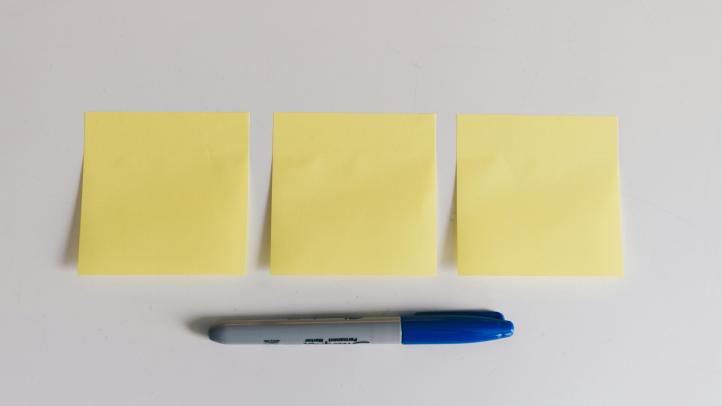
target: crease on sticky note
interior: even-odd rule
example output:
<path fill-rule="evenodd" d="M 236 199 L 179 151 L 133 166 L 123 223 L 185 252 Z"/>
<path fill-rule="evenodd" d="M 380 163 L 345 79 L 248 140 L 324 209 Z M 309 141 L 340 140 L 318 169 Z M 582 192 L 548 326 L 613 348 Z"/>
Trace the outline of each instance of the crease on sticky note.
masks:
<path fill-rule="evenodd" d="M 622 266 L 618 169 L 617 120 L 613 117 L 460 115 L 457 119 L 457 254 L 459 273 L 465 275 L 622 275 Z"/>
<path fill-rule="evenodd" d="M 248 178 L 248 135 L 249 117 L 247 113 L 158 113 L 94 112 L 85 114 L 85 137 L 78 270 L 81 275 L 113 275 L 244 274 L 246 266 L 246 237 Z"/>
<path fill-rule="evenodd" d="M 271 272 L 276 275 L 434 275 L 436 263 L 436 188 L 435 115 L 428 114 L 275 113 L 274 118 L 271 241 Z"/>

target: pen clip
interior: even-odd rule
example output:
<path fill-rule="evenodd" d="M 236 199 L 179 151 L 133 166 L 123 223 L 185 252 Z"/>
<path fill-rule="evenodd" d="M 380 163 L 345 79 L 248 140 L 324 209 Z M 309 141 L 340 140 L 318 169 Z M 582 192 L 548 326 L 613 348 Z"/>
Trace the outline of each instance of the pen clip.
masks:
<path fill-rule="evenodd" d="M 470 316 L 483 317 L 495 319 L 500 320 L 505 320 L 503 314 L 499 312 L 494 311 L 478 310 L 461 310 L 457 311 L 429 311 L 417 312 L 413 315 L 420 316 L 426 315 L 430 316 L 432 315 L 445 316 Z"/>

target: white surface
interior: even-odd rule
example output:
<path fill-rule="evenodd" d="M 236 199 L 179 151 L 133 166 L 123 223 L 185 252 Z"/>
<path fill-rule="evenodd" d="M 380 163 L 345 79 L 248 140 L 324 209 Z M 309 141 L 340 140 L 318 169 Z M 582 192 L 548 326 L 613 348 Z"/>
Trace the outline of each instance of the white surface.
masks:
<path fill-rule="evenodd" d="M 722 6 L 716 1 L 450 1 L 446 2 L 384 1 L 191 2 L 185 1 L 46 2 L 0 0 L 0 405 L 17 405 L 348 404 L 638 405 L 721 404 L 722 368 L 720 312 L 722 308 L 722 162 L 722 51 Z M 77 199 L 82 153 L 82 113 L 95 110 L 146 111 L 248 111 L 252 113 L 249 273 L 246 277 L 76 277 L 74 270 L 77 229 Z M 271 115 L 273 111 L 438 112 L 439 245 L 440 273 L 436 278 L 287 278 L 268 275 L 268 197 L 271 156 Z M 619 279 L 577 278 L 459 278 L 454 271 L 450 220 L 454 179 L 455 113 L 617 114 L 620 118 L 626 277 Z M 208 316 L 379 311 L 485 308 L 501 310 L 519 326 L 513 339 L 473 346 L 423 347 L 380 346 L 280 347 L 230 347 L 217 345 L 192 331 Z"/>

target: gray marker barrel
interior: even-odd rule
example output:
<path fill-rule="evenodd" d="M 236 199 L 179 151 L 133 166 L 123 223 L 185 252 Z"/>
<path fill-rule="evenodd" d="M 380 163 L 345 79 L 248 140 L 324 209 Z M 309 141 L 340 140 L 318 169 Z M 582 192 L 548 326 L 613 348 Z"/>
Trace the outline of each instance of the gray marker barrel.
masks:
<path fill-rule="evenodd" d="M 383 316 L 385 317 L 332 318 L 245 320 L 229 322 L 212 327 L 209 331 L 209 337 L 214 341 L 226 344 L 364 344 L 368 343 L 379 344 L 399 344 L 401 340 L 401 322 L 399 316 Z"/>

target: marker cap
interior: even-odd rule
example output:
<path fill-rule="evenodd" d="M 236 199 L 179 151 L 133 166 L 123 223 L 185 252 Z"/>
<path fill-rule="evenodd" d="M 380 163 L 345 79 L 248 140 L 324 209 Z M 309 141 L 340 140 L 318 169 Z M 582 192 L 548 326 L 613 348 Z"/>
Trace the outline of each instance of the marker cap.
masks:
<path fill-rule="evenodd" d="M 497 312 L 475 311 L 453 311 L 445 312 L 422 312 L 409 316 L 401 316 L 402 344 L 451 344 L 481 342 L 503 338 L 511 336 L 514 331 L 513 323 L 504 319 L 502 314 Z"/>

